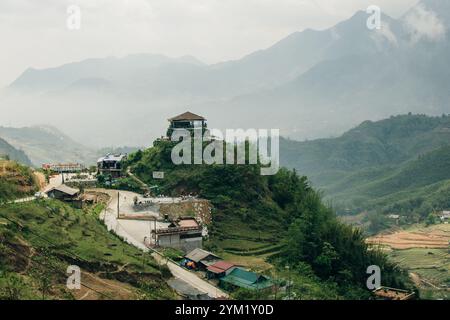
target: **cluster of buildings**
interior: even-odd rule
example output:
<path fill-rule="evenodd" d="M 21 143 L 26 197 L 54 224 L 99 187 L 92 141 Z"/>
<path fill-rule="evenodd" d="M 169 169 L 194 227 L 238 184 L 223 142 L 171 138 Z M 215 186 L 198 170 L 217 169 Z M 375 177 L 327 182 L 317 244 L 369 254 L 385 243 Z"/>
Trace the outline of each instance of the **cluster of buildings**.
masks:
<path fill-rule="evenodd" d="M 169 247 L 183 251 L 185 255 L 181 264 L 185 267 L 203 273 L 205 277 L 211 281 L 215 281 L 220 286 L 227 289 L 231 287 L 255 290 L 264 290 L 273 288 L 274 284 L 270 278 L 247 270 L 223 259 L 212 253 L 202 249 L 204 227 L 194 217 L 180 217 L 168 222 L 168 217 L 164 217 L 169 224 L 163 228 L 152 228 L 151 233 L 151 242 L 156 247 Z M 168 139 L 175 130 L 183 129 L 192 131 L 197 130 L 206 130 L 207 126 L 206 119 L 189 111 L 170 119 L 166 137 L 161 139 Z M 127 154 L 109 154 L 97 160 L 97 174 L 106 176 L 116 179 L 121 177 L 124 173 L 124 163 L 127 159 Z M 85 202 L 91 203 L 96 201 L 81 193 L 79 189 L 68 186 L 64 182 L 60 186 L 54 187 L 46 192 L 49 198 L 56 199 L 70 203 L 81 208 Z M 85 169 L 82 165 L 76 163 L 72 164 L 43 164 L 43 169 L 59 173 L 77 173 Z"/>
<path fill-rule="evenodd" d="M 76 163 L 60 163 L 56 164 L 44 164 L 42 165 L 42 169 L 57 173 L 78 173 L 84 170 L 85 168 L 82 164 Z"/>
<path fill-rule="evenodd" d="M 243 288 L 251 290 L 270 290 L 274 288 L 274 282 L 268 277 L 245 269 L 230 262 L 224 260 L 218 256 L 203 249 L 197 248 L 186 254 L 180 264 L 186 268 L 205 273 L 204 274 L 207 279 L 217 282 L 219 286 L 226 289 L 230 288 Z"/>

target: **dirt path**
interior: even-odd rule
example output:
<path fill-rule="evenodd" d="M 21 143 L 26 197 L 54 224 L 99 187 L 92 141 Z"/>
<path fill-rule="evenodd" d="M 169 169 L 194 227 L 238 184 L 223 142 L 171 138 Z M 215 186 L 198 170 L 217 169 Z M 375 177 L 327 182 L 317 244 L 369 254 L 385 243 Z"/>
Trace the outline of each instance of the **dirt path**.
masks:
<path fill-rule="evenodd" d="M 88 272 L 82 271 L 81 278 L 82 284 L 87 286 L 97 291 L 94 291 L 90 289 L 82 286 L 80 290 L 73 290 L 76 300 L 88 300 L 109 299 L 110 296 L 111 299 L 126 300 L 135 299 L 136 295 L 131 285 L 114 280 L 104 279 L 94 274 Z"/>

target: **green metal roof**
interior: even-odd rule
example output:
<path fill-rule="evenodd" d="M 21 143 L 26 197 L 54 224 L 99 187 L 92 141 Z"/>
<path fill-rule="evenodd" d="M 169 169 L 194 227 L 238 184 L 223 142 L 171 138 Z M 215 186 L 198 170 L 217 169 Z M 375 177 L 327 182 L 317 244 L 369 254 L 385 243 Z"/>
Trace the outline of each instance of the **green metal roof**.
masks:
<path fill-rule="evenodd" d="M 239 268 L 235 268 L 227 275 L 221 278 L 219 280 L 240 287 L 250 289 L 262 289 L 270 287 L 273 285 L 271 280 L 267 277 Z"/>

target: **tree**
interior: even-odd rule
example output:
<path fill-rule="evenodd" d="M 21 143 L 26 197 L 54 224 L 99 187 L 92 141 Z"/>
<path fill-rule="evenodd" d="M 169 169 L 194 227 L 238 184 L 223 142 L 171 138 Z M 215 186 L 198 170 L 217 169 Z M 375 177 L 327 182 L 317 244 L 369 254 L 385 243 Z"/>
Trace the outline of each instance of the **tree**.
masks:
<path fill-rule="evenodd" d="M 102 185 L 103 184 L 105 183 L 106 179 L 104 175 L 100 174 L 97 176 L 97 179 L 98 183 Z"/>
<path fill-rule="evenodd" d="M 325 278 L 330 276 L 331 274 L 332 276 L 333 266 L 334 262 L 339 259 L 339 255 L 331 244 L 327 242 L 324 242 L 322 247 L 322 251 L 320 255 L 316 258 L 315 263 L 316 268 L 317 272 L 318 275 Z"/>
<path fill-rule="evenodd" d="M 433 213 L 429 213 L 429 214 L 426 219 L 425 222 L 426 226 L 432 225 L 436 223 L 436 218 L 434 214 Z"/>

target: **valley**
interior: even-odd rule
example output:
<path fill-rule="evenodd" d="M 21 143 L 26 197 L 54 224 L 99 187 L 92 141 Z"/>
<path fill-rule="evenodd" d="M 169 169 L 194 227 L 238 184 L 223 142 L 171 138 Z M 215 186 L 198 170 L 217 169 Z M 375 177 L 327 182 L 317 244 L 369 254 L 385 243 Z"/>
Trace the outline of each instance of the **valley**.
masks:
<path fill-rule="evenodd" d="M 329 21 L 320 29 L 312 29 L 293 12 L 276 19 L 287 8 L 307 6 L 312 18 L 325 9 L 315 1 L 252 4 L 251 15 L 259 16 L 231 27 L 249 42 L 237 52 L 244 55 L 229 61 L 206 63 L 191 55 L 191 50 L 203 58 L 214 53 L 223 58 L 238 44 L 236 35 L 224 30 L 212 36 L 226 7 L 233 18 L 238 18 L 245 4 L 205 3 L 190 6 L 186 13 L 150 1 L 112 5 L 98 20 L 92 15 L 100 5 L 93 0 L 86 15 L 87 28 L 72 30 L 59 41 L 49 42 L 63 32 L 53 27 L 55 12 L 47 11 L 45 28 L 21 26 L 11 33 L 11 50 L 3 62 L 8 85 L 0 90 L 0 300 L 450 300 L 450 92 L 447 87 L 450 80 L 450 1 L 418 0 L 414 4 L 398 6 L 391 17 L 384 2 L 378 27 L 368 28 L 368 11 L 352 1 L 331 6 L 319 18 Z M 185 14 L 193 15 L 194 31 L 203 23 L 201 32 L 181 38 Z M 128 21 L 132 35 L 112 44 L 105 41 L 120 36 L 124 24 L 117 21 Z M 250 39 L 257 30 L 266 39 L 263 49 L 252 46 L 262 39 Z M 18 13 L 16 18 L 0 19 L 0 24 L 28 21 Z M 169 32 L 163 24 L 149 28 L 156 21 L 167 19 L 171 17 Z M 68 40 L 78 47 L 69 54 L 61 43 Z M 0 13 L 10 14 L 15 5 L 9 1 Z M 114 17 L 115 27 L 109 31 L 106 19 Z M 165 54 L 152 53 L 162 42 Z M 25 32 L 45 34 L 27 38 Z"/>

